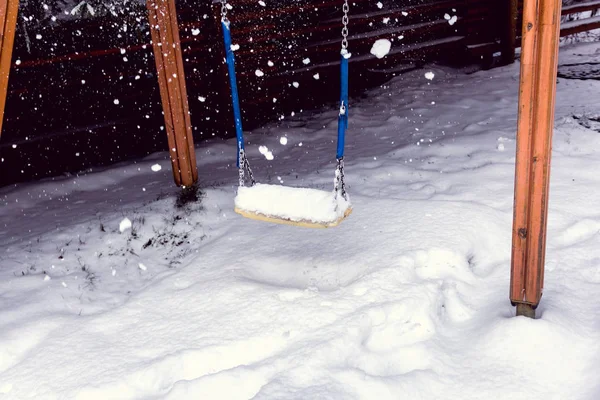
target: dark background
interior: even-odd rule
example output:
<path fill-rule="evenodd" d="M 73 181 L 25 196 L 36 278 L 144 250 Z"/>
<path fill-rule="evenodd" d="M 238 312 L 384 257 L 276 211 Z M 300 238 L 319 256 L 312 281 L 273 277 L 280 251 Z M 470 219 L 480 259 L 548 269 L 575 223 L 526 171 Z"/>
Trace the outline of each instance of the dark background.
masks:
<path fill-rule="evenodd" d="M 27 1 L 21 4 L 2 136 L 0 140 L 0 185 L 82 171 L 94 166 L 106 165 L 167 149 L 166 133 L 162 130 L 163 118 L 145 7 L 143 3 L 89 2 L 95 13 L 90 15 L 84 3 L 76 15 L 66 15 L 77 3 Z M 339 94 L 339 59 L 342 0 L 268 1 L 266 8 L 253 0 L 234 0 L 230 14 L 233 42 L 241 46 L 236 52 L 238 81 L 245 129 L 251 129 L 295 111 L 315 109 L 336 101 Z M 378 85 L 403 71 L 421 67 L 424 63 L 433 61 L 455 65 L 477 62 L 484 66 L 491 65 L 493 52 L 497 51 L 506 10 L 493 0 L 419 0 L 382 0 L 383 8 L 379 8 L 375 0 L 351 0 L 350 43 L 351 58 L 350 71 L 351 96 L 359 96 L 366 88 Z M 229 91 L 219 19 L 219 6 L 206 1 L 177 1 L 191 118 L 196 145 L 206 138 L 234 136 Z M 381 61 L 369 53 L 372 43 L 379 38 L 393 39 L 392 52 Z M 459 18 L 452 26 L 444 18 L 444 13 Z M 256 69 L 262 70 L 266 76 L 256 77 Z M 292 87 L 291 82 L 299 82 L 299 88 Z M 308 66 L 302 62 L 310 57 Z M 320 80 L 312 78 L 318 72 Z"/>

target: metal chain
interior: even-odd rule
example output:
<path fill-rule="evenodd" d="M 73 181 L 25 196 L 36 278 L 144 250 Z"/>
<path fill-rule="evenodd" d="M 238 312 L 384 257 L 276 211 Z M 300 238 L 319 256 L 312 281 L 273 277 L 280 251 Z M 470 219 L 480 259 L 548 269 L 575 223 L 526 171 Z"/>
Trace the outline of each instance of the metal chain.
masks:
<path fill-rule="evenodd" d="M 348 18 L 349 8 L 348 0 L 344 0 L 343 7 L 342 6 L 343 11 L 343 15 L 342 20 L 343 27 L 341 32 L 342 34 L 342 41 L 341 45 L 343 50 L 346 50 L 348 46 L 348 41 L 347 39 L 349 31 L 348 30 L 349 16 Z"/>
<path fill-rule="evenodd" d="M 337 164 L 335 176 L 335 181 L 334 190 L 336 198 L 339 192 L 345 200 L 347 200 L 347 196 L 345 184 L 344 173 L 344 162 L 343 157 L 337 159 Z"/>
<path fill-rule="evenodd" d="M 240 166 L 238 172 L 239 176 L 239 183 L 238 181 L 239 186 L 245 186 L 245 174 L 247 171 L 250 183 L 250 186 L 254 186 L 255 182 L 255 179 L 249 163 L 244 150 L 240 150 L 239 156 L 240 158 Z"/>
<path fill-rule="evenodd" d="M 227 16 L 227 0 L 221 0 L 221 15 L 222 21 L 227 23 L 229 22 Z"/>
<path fill-rule="evenodd" d="M 239 160 L 238 179 L 238 183 L 240 187 L 246 186 L 245 185 L 245 166 L 246 162 L 244 150 L 240 150 L 239 153 Z"/>
<path fill-rule="evenodd" d="M 249 162 L 248 161 L 246 157 L 244 163 L 246 170 L 246 171 L 248 174 L 251 185 L 252 186 L 256 185 L 255 184 L 255 178 L 254 178 L 252 170 L 251 170 Z M 245 158 L 245 155 L 244 156 Z"/>

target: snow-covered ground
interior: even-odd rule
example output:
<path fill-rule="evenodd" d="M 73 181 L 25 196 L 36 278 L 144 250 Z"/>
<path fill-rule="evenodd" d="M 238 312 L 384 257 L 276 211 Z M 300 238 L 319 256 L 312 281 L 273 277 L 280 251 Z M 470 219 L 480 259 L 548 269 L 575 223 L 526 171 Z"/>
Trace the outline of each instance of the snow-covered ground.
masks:
<path fill-rule="evenodd" d="M 215 141 L 201 146 L 197 152 L 202 191 L 201 201 L 179 208 L 166 154 L 88 174 L 0 189 L 0 399 L 577 399 L 600 399 L 600 133 L 579 123 L 600 113 L 600 81 L 559 80 L 554 147 L 545 292 L 535 321 L 516 316 L 508 300 L 518 69 L 516 65 L 469 75 L 436 67 L 403 75 L 352 104 L 347 142 L 346 177 L 354 213 L 336 229 L 313 230 L 246 220 L 233 212 L 236 182 L 235 141 Z M 249 134 L 247 152 L 259 182 L 330 189 L 333 183 L 337 110 L 333 109 L 309 117 L 291 118 Z M 599 43 L 562 48 L 561 63 L 600 61 Z M 258 146 L 266 146 L 275 159 L 267 160 Z"/>

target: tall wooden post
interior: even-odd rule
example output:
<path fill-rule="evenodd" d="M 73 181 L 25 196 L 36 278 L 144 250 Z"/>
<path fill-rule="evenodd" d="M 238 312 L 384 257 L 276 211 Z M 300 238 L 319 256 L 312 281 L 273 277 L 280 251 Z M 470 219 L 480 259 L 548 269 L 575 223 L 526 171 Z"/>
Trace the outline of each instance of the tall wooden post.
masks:
<path fill-rule="evenodd" d="M 189 187 L 196 183 L 198 178 L 191 123 L 190 119 L 181 48 L 174 0 L 148 0 L 147 5 L 157 72 L 167 134 L 168 138 L 169 150 L 175 182 L 180 186 Z"/>
<path fill-rule="evenodd" d="M 16 28 L 16 23 L 18 11 L 19 0 L 0 0 L 0 135 L 1 137 L 5 105 L 8 86 L 8 81 L 11 64 L 13 46 Z"/>
<path fill-rule="evenodd" d="M 535 318 L 535 309 L 538 305 L 542 296 L 544 272 L 552 132 L 554 121 L 559 35 L 561 10 L 561 0 L 524 0 L 521 65 L 518 120 L 514 212 L 512 235 L 512 253 L 510 298 L 512 303 L 517 306 L 517 314 Z"/>

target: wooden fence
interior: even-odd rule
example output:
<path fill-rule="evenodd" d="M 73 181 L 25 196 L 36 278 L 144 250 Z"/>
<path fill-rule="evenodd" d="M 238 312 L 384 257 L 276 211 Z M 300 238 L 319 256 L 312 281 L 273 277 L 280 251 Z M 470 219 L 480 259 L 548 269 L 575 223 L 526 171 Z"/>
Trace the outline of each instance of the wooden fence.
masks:
<path fill-rule="evenodd" d="M 94 165 L 102 165 L 167 149 L 166 133 L 161 129 L 164 123 L 145 7 L 132 5 L 127 12 L 100 17 L 52 21 L 20 21 L 17 30 L 0 151 L 1 163 L 0 184 L 74 171 Z M 341 35 L 341 0 L 270 0 L 265 7 L 255 0 L 232 0 L 233 9 L 229 12 L 233 41 L 241 47 L 236 52 L 240 96 L 245 128 L 250 129 L 263 123 L 336 101 L 339 83 L 338 66 Z M 505 26 L 509 13 L 506 2 L 494 0 L 387 0 L 380 3 L 370 0 L 354 0 L 351 5 L 349 47 L 352 54 L 350 69 L 351 95 L 355 95 L 400 73 L 433 61 L 455 64 L 488 60 L 494 52 L 501 50 L 506 37 Z M 191 117 L 196 142 L 206 138 L 234 136 L 220 27 L 219 6 L 207 1 L 179 0 L 177 7 Z M 370 53 L 371 45 L 381 37 L 392 41 L 391 52 L 380 60 Z M 595 17 L 586 22 L 575 21 L 562 28 L 569 34 L 598 26 Z M 590 11 L 591 4 L 573 6 L 562 13 Z"/>
<path fill-rule="evenodd" d="M 563 7 L 562 12 L 563 17 L 567 19 L 561 23 L 561 37 L 572 35 L 593 30 L 600 29 L 600 1 L 591 1 Z M 582 18 L 579 17 L 584 13 L 590 14 L 589 16 Z M 573 19 L 574 15 L 577 19 Z"/>

